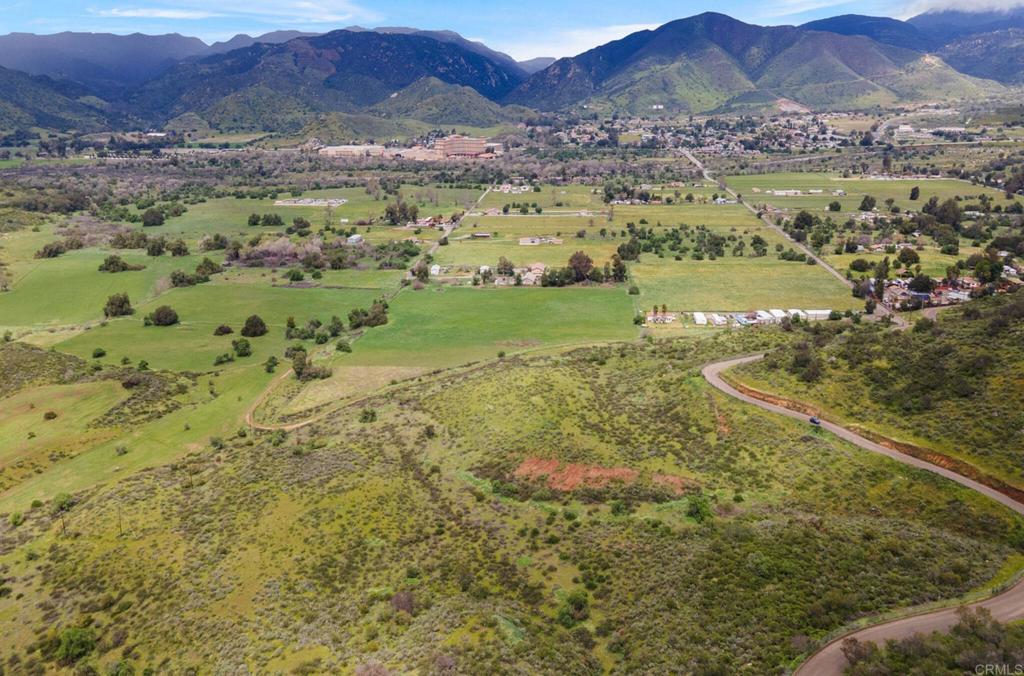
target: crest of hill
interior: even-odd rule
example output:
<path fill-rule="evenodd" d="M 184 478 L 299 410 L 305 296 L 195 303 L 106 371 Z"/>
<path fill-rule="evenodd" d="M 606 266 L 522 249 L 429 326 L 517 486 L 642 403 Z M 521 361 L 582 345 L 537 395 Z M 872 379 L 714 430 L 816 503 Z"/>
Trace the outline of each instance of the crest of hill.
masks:
<path fill-rule="evenodd" d="M 44 76 L 34 76 L 6 68 L 0 67 L 0 126 L 0 131 L 38 127 L 63 131 L 73 130 L 89 132 L 106 128 L 110 122 L 102 101 L 90 96 L 85 87 L 64 81 L 56 81 Z"/>
<path fill-rule="evenodd" d="M 519 106 L 502 106 L 484 97 L 471 87 L 448 84 L 434 77 L 425 77 L 374 106 L 373 111 L 391 118 L 406 118 L 440 125 L 461 124 L 479 127 L 488 127 L 511 122 L 517 122 L 530 116 L 533 111 Z"/>
<path fill-rule="evenodd" d="M 258 43 L 243 49 L 179 65 L 135 91 L 129 104 L 144 116 L 158 122 L 189 112 L 232 119 L 232 129 L 255 128 L 273 122 L 262 129 L 296 130 L 322 112 L 360 113 L 422 78 L 434 77 L 449 84 L 467 86 L 485 97 L 496 101 L 512 90 L 522 79 L 520 73 L 460 45 L 419 35 L 389 34 L 341 30 L 315 37 L 294 39 L 279 45 Z M 257 110 L 246 110 L 252 104 Z"/>
<path fill-rule="evenodd" d="M 528 79 L 506 98 L 506 102 L 523 104 L 544 111 L 585 104 L 640 113 L 661 105 L 666 112 L 707 112 L 728 107 L 734 99 L 750 100 L 786 98 L 817 109 L 852 108 L 921 100 L 975 96 L 999 85 L 978 81 L 957 72 L 938 59 L 911 50 L 885 45 L 861 35 L 846 36 L 788 26 L 764 27 L 746 24 L 721 14 L 707 13 L 669 23 L 651 31 L 640 31 L 572 58 L 563 58 Z"/>
<path fill-rule="evenodd" d="M 888 17 L 877 17 L 853 14 L 847 14 L 806 23 L 801 26 L 802 29 L 828 32 L 847 36 L 856 35 L 866 36 L 882 44 L 921 51 L 929 51 L 937 46 L 934 39 L 912 24 Z"/>
<path fill-rule="evenodd" d="M 120 35 L 105 33 L 64 32 L 48 35 L 16 33 L 0 36 L 0 66 L 36 75 L 74 80 L 105 94 L 138 84 L 158 75 L 183 59 L 203 53 L 208 47 L 200 39 L 177 34 L 155 35 L 134 34 Z"/>
<path fill-rule="evenodd" d="M 958 70 L 976 77 L 989 78 L 1006 84 L 1015 85 L 1024 84 L 1024 28 L 1008 28 L 1004 30 L 972 35 L 955 40 L 941 48 L 938 53 L 945 61 Z"/>
<path fill-rule="evenodd" d="M 469 51 L 479 54 L 500 64 L 523 77 L 534 71 L 527 71 L 523 66 L 509 55 L 493 49 L 478 41 L 469 40 L 456 32 L 448 30 L 426 30 L 408 27 L 380 27 L 369 29 L 356 26 L 344 29 L 357 32 L 366 31 L 396 35 L 415 35 L 432 38 L 441 42 L 455 44 Z"/>
<path fill-rule="evenodd" d="M 974 11 L 952 10 L 930 11 L 911 18 L 906 22 L 931 36 L 942 45 L 965 36 L 1014 28 L 1024 29 L 1024 6 L 1002 11 Z"/>

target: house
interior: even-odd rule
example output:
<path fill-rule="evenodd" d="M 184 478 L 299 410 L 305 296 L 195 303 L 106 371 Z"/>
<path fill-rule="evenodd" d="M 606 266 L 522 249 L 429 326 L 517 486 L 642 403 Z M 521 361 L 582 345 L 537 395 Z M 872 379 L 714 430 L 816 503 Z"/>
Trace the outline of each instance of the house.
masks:
<path fill-rule="evenodd" d="M 770 309 L 768 312 L 770 313 L 776 322 L 780 322 L 780 321 L 788 316 L 783 310 L 779 309 Z"/>
<path fill-rule="evenodd" d="M 353 234 L 347 238 L 346 243 L 351 246 L 359 245 L 364 242 L 363 236 L 359 234 Z"/>
<path fill-rule="evenodd" d="M 828 319 L 831 313 L 831 310 L 806 310 L 805 312 L 807 319 L 812 320 L 823 320 Z"/>
<path fill-rule="evenodd" d="M 788 312 L 791 317 L 797 319 L 803 320 L 807 320 L 808 316 L 805 312 L 799 309 L 790 309 Z"/>
<path fill-rule="evenodd" d="M 470 235 L 474 239 L 490 239 L 492 236 L 492 234 L 488 232 L 475 232 Z"/>
<path fill-rule="evenodd" d="M 438 276 L 441 272 L 441 268 L 439 264 L 435 264 L 430 267 L 429 272 L 430 276 Z"/>
<path fill-rule="evenodd" d="M 481 265 L 478 270 L 479 274 L 484 275 L 490 273 L 491 269 L 490 266 L 486 265 Z"/>
<path fill-rule="evenodd" d="M 756 313 L 756 322 L 763 324 L 770 324 L 778 322 L 769 312 L 762 310 L 758 310 Z"/>
<path fill-rule="evenodd" d="M 711 320 L 715 326 L 723 326 L 727 325 L 728 321 L 726 317 L 716 313 L 711 313 Z"/>
<path fill-rule="evenodd" d="M 708 320 L 706 316 L 703 312 L 694 312 L 693 316 L 695 324 L 702 326 L 708 325 Z"/>

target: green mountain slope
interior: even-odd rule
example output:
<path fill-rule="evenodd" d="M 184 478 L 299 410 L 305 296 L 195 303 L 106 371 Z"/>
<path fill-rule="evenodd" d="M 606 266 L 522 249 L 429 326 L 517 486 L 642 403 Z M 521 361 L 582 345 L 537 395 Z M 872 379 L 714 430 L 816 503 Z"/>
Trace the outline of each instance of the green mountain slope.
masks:
<path fill-rule="evenodd" d="M 944 46 L 938 53 L 943 59 L 956 69 L 974 76 L 993 79 L 1007 84 L 1024 84 L 1024 28 L 1009 28 L 1008 29 L 974 35 L 956 40 Z"/>
<path fill-rule="evenodd" d="M 816 108 L 825 109 L 943 98 L 973 97 L 984 91 L 999 91 L 998 84 L 982 82 L 956 72 L 939 59 L 906 49 L 885 45 L 861 35 L 840 35 L 791 27 L 762 27 L 746 24 L 720 14 L 708 13 L 664 25 L 653 31 L 642 31 L 568 59 L 563 59 L 528 79 L 505 99 L 548 111 L 583 103 L 644 113 L 663 105 L 665 112 L 705 112 L 728 106 L 735 100 L 772 102 L 783 97 Z"/>
<path fill-rule="evenodd" d="M 68 130 L 93 131 L 104 128 L 108 123 L 107 114 L 99 108 L 103 103 L 87 94 L 84 88 L 64 82 L 58 82 L 44 76 L 31 76 L 21 72 L 0 67 L 0 130 L 26 129 L 32 127 L 41 127 L 64 131 Z"/>
<path fill-rule="evenodd" d="M 487 99 L 470 87 L 447 84 L 432 76 L 418 81 L 374 106 L 369 112 L 390 118 L 406 118 L 439 125 L 458 124 L 486 127 L 520 120 L 532 111 L 516 106 L 503 107 Z"/>
<path fill-rule="evenodd" d="M 256 128 L 295 131 L 322 112 L 359 113 L 426 76 L 451 84 L 469 87 L 492 100 L 502 97 L 521 81 L 521 74 L 460 45 L 423 36 L 369 32 L 337 31 L 320 36 L 296 39 L 279 45 L 259 44 L 192 63 L 184 63 L 142 87 L 130 98 L 130 106 L 148 118 L 160 122 L 192 110 L 222 129 L 245 129 Z"/>

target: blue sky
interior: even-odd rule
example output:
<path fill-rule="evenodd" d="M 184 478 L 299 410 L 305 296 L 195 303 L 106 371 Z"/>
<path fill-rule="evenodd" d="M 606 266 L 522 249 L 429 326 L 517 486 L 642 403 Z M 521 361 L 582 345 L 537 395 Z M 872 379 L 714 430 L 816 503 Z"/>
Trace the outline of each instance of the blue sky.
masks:
<path fill-rule="evenodd" d="M 237 33 L 259 34 L 280 28 L 323 32 L 356 24 L 366 26 L 410 26 L 433 29 L 451 29 L 522 59 L 538 56 L 569 56 L 637 30 L 705 11 L 718 11 L 755 24 L 796 24 L 817 18 L 846 13 L 907 16 L 932 0 L 904 0 L 903 4 L 876 0 L 715 0 L 621 2 L 608 0 L 365 0 L 91 0 L 0 0 L 0 33 L 15 31 L 50 33 L 67 30 L 124 33 L 179 33 L 197 36 L 209 42 L 226 39 Z M 998 4 L 1020 0 L 981 0 Z"/>

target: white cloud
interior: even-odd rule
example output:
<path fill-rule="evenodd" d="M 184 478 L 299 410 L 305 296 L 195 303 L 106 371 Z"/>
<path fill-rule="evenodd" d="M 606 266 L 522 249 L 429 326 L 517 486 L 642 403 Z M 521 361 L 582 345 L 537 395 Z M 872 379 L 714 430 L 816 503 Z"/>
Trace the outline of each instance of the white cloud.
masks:
<path fill-rule="evenodd" d="M 658 24 L 620 24 L 583 29 L 572 29 L 544 34 L 535 33 L 521 41 L 508 41 L 497 39 L 487 43 L 490 47 L 504 52 L 521 61 L 537 57 L 557 57 L 574 56 L 595 47 L 620 38 L 635 32 L 657 28 Z"/>
<path fill-rule="evenodd" d="M 968 5 L 959 0 L 918 0 L 907 6 L 900 18 L 908 18 L 932 10 L 953 10 L 969 12 L 1007 11 L 1024 7 L 1024 0 L 974 0 Z"/>
<path fill-rule="evenodd" d="M 210 3 L 199 0 L 185 0 L 175 3 L 176 8 L 144 7 L 118 7 L 107 9 L 93 9 L 89 12 L 96 16 L 117 18 L 197 19 L 220 17 L 246 18 L 279 25 L 294 26 L 320 24 L 335 24 L 354 21 L 373 21 L 379 18 L 376 12 L 365 8 L 350 0 L 325 0 L 321 1 L 299 0 L 219 0 L 215 3 L 216 11 L 209 10 Z"/>
<path fill-rule="evenodd" d="M 850 0 L 779 0 L 766 5 L 759 11 L 751 16 L 755 19 L 775 19 L 799 15 L 809 12 L 849 4 Z"/>
<path fill-rule="evenodd" d="M 185 10 L 150 8 L 114 8 L 105 10 L 90 10 L 93 14 L 103 17 L 126 18 L 139 18 L 185 20 L 191 20 L 206 19 L 221 16 L 219 14 L 202 10 Z"/>

